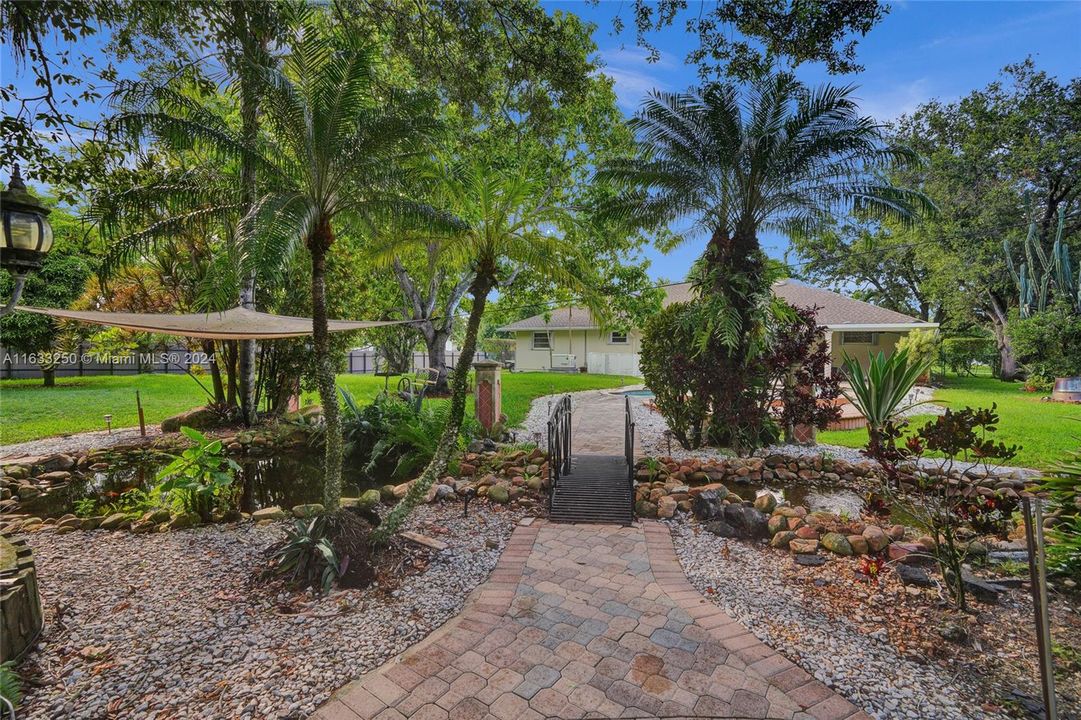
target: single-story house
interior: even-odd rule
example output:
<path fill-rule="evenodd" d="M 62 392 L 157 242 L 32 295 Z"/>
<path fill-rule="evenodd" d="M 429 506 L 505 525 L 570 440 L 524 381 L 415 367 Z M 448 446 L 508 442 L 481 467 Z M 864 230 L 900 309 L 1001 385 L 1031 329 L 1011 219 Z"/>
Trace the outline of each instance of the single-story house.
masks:
<path fill-rule="evenodd" d="M 572 371 L 640 376 L 638 364 L 641 333 L 637 328 L 626 331 L 603 328 L 595 322 L 588 309 L 577 307 L 563 307 L 506 325 L 499 330 L 512 334 L 515 341 L 515 370 L 531 371 L 542 370 Z M 938 328 L 935 324 L 793 280 L 781 280 L 773 284 L 773 293 L 795 307 L 816 307 L 818 323 L 827 328 L 833 366 L 840 366 L 845 354 L 865 362 L 871 355 L 882 351 L 890 353 L 900 338 L 913 330 Z M 691 283 L 666 285 L 663 305 L 691 299 Z"/>

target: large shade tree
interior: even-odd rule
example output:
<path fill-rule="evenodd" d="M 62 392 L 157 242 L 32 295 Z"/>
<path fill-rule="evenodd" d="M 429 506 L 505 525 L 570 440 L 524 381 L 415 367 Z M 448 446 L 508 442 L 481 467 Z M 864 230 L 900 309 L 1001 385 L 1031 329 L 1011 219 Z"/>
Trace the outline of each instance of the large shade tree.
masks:
<path fill-rule="evenodd" d="M 504 169 L 480 160 L 444 164 L 438 171 L 439 196 L 445 209 L 462 225 L 458 230 L 444 234 L 438 245 L 444 261 L 468 268 L 472 278 L 468 291 L 470 306 L 460 356 L 452 374 L 450 412 L 432 460 L 412 485 L 404 498 L 377 530 L 377 538 L 385 541 L 399 528 L 413 508 L 421 502 L 436 479 L 444 473 L 451 455 L 456 449 L 465 411 L 469 375 L 484 314 L 490 294 L 524 272 L 534 274 L 562 286 L 588 291 L 590 273 L 576 246 L 567 240 L 563 231 L 574 219 L 566 209 L 551 203 L 552 189 L 546 176 L 525 164 Z M 375 244 L 390 259 L 416 239 L 392 235 Z"/>
<path fill-rule="evenodd" d="M 672 223 L 691 222 L 691 232 L 708 236 L 701 264 L 694 278 L 697 294 L 710 307 L 699 335 L 699 352 L 710 352 L 722 369 L 712 393 L 712 407 L 729 418 L 755 412 L 745 391 L 757 371 L 755 361 L 768 344 L 770 295 L 766 263 L 759 239 L 762 231 L 777 231 L 791 236 L 810 235 L 839 216 L 856 212 L 870 219 L 889 217 L 910 221 L 920 209 L 933 209 L 922 194 L 893 186 L 878 172 L 896 163 L 916 161 L 915 153 L 886 141 L 881 126 L 859 114 L 852 87 L 824 86 L 811 90 L 786 73 L 774 73 L 745 84 L 715 83 L 688 93 L 653 93 L 631 122 L 640 144 L 639 156 L 615 160 L 602 167 L 598 176 L 623 188 L 624 192 L 608 205 L 608 213 L 646 227 L 660 228 Z M 711 427 L 716 442 L 731 443 L 731 423 L 716 420 Z"/>

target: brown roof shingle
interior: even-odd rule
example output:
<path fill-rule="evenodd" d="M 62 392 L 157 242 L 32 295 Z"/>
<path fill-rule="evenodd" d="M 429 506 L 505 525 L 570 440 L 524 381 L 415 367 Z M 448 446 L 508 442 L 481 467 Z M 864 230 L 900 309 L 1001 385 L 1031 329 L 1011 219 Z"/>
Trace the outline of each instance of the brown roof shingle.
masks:
<path fill-rule="evenodd" d="M 773 293 L 795 307 L 817 308 L 817 319 L 820 324 L 833 328 L 849 325 L 902 325 L 923 324 L 919 319 L 830 291 L 808 285 L 792 280 L 781 280 L 773 284 Z M 536 315 L 502 327 L 502 331 L 555 330 L 560 329 L 591 329 L 597 327 L 588 309 L 577 307 L 563 307 L 554 309 L 549 313 L 547 321 L 544 314 Z M 692 296 L 690 283 L 678 283 L 663 287 L 666 295 L 663 305 L 690 300 Z"/>

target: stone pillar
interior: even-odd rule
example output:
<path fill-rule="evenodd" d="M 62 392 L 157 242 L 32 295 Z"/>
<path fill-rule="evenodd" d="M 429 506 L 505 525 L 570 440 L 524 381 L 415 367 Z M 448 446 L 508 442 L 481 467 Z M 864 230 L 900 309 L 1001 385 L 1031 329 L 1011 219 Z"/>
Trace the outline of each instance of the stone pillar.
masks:
<path fill-rule="evenodd" d="M 475 375 L 475 415 L 480 424 L 490 433 L 501 417 L 501 364 L 491 360 L 482 360 L 474 363 Z"/>

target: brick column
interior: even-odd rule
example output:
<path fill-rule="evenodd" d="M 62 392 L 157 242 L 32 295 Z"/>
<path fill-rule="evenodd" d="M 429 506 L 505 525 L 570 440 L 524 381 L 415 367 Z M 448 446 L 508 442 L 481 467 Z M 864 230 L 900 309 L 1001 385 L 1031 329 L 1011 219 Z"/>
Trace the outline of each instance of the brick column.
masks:
<path fill-rule="evenodd" d="M 475 414 L 477 419 L 484 428 L 490 432 L 501 416 L 501 367 L 499 362 L 488 360 L 474 362 L 475 376 Z"/>

